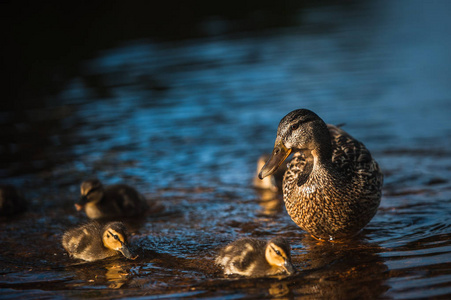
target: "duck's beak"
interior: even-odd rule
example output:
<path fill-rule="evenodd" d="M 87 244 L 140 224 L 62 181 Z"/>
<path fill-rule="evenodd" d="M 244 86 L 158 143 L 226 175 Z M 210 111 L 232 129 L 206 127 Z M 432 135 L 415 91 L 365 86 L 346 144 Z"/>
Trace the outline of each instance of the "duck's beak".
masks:
<path fill-rule="evenodd" d="M 128 247 L 126 244 L 122 244 L 122 247 L 117 250 L 122 253 L 127 259 L 131 259 L 133 260 L 137 258 L 137 256 L 135 257 L 134 258 Z"/>
<path fill-rule="evenodd" d="M 85 205 L 88 201 L 87 197 L 86 196 L 82 196 L 76 204 L 75 202 L 75 207 L 77 211 L 78 211 L 82 210 Z"/>
<path fill-rule="evenodd" d="M 273 151 L 270 158 L 268 160 L 263 167 L 258 175 L 260 179 L 262 179 L 274 173 L 277 169 L 290 154 L 291 153 L 291 149 L 290 149 L 285 146 L 280 138 L 279 137 L 276 141 Z"/>
<path fill-rule="evenodd" d="M 290 261 L 286 260 L 288 261 L 285 261 L 284 268 L 288 275 L 291 275 L 296 273 L 296 270 Z"/>

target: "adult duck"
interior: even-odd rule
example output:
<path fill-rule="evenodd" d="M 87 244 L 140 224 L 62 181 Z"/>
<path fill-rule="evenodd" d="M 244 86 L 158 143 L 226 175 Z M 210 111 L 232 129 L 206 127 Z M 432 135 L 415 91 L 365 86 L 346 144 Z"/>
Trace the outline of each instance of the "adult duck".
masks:
<path fill-rule="evenodd" d="M 261 179 L 274 173 L 287 157 L 293 152 L 293 157 L 285 173 L 283 181 L 283 196 L 286 208 L 293 221 L 300 227 L 316 238 L 326 240 L 331 240 L 355 235 L 374 217 L 380 204 L 383 175 L 377 163 L 364 145 L 343 130 L 336 126 L 328 125 L 315 113 L 306 109 L 298 109 L 287 114 L 279 123 L 274 149 L 270 157 L 259 173 Z"/>

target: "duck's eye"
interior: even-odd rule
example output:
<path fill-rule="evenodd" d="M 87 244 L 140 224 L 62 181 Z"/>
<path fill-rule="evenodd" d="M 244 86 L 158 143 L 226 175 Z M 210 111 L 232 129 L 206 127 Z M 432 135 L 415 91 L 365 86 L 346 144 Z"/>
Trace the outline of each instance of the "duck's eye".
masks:
<path fill-rule="evenodd" d="M 88 191 L 85 196 L 86 197 L 91 194 L 99 190 L 101 188 L 99 187 L 94 187 Z"/>
<path fill-rule="evenodd" d="M 120 241 L 119 236 L 115 234 L 110 231 L 108 231 L 107 236 L 108 238 L 112 237 L 117 240 Z"/>
<path fill-rule="evenodd" d="M 294 124 L 292 125 L 291 126 L 292 131 L 293 130 L 297 130 L 299 128 L 299 124 Z"/>
<path fill-rule="evenodd" d="M 279 250 L 275 250 L 276 254 L 280 256 L 281 254 Z"/>

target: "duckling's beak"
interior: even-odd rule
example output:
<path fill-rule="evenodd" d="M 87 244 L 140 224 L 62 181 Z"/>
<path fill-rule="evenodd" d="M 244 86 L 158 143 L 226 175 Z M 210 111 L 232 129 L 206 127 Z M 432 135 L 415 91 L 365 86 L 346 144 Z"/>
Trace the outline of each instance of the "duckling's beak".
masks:
<path fill-rule="evenodd" d="M 85 205 L 88 201 L 87 196 L 82 196 L 79 200 L 75 205 L 76 210 L 78 211 L 82 210 Z"/>
<path fill-rule="evenodd" d="M 279 137 L 276 141 L 275 146 L 271 155 L 271 156 L 265 164 L 258 175 L 260 179 L 262 179 L 274 173 L 277 169 L 290 154 L 291 153 L 291 149 L 290 149 L 285 146 L 280 138 Z"/>
<path fill-rule="evenodd" d="M 132 253 L 130 251 L 125 243 L 121 245 L 123 246 L 117 250 L 122 253 L 127 259 L 131 259 L 133 260 L 137 258 L 137 256 L 135 257 L 133 257 Z"/>
<path fill-rule="evenodd" d="M 296 273 L 296 270 L 290 261 L 286 260 L 288 261 L 285 261 L 285 262 L 284 266 L 283 266 L 288 275 L 292 275 L 292 274 Z"/>

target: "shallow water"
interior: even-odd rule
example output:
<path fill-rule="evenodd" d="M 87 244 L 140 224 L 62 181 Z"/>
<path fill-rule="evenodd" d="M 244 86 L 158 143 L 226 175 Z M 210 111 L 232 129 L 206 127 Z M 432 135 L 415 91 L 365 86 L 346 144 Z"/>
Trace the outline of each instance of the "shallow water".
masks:
<path fill-rule="evenodd" d="M 167 41 L 129 40 L 76 61 L 77 71 L 67 78 L 58 92 L 50 93 L 39 102 L 28 101 L 2 111 L 2 156 L 6 158 L 1 170 L 2 182 L 17 186 L 30 201 L 29 210 L 22 215 L 1 220 L 0 289 L 3 298 L 28 297 L 163 298 L 223 298 L 227 299 L 283 297 L 328 298 L 448 298 L 451 294 L 451 121 L 451 87 L 448 82 L 451 74 L 451 22 L 447 15 L 451 5 L 444 1 L 425 4 L 421 2 L 383 2 L 302 8 L 294 25 L 260 30 Z M 318 242 L 305 234 L 289 219 L 279 194 L 263 193 L 252 187 L 257 158 L 272 149 L 278 123 L 287 112 L 300 107 L 311 108 L 328 123 L 345 123 L 344 129 L 365 143 L 384 171 L 385 181 L 381 206 L 376 216 L 357 238 L 339 243 Z M 69 258 L 59 242 L 65 229 L 88 220 L 76 212 L 72 204 L 78 199 L 80 181 L 94 176 L 109 184 L 124 182 L 136 187 L 151 201 L 156 201 L 164 207 L 163 211 L 139 220 L 126 220 L 132 232 L 131 243 L 139 257 L 133 261 L 117 258 L 86 264 Z M 259 279 L 224 278 L 212 263 L 217 250 L 229 241 L 246 236 L 269 238 L 276 235 L 285 236 L 291 243 L 293 262 L 300 272 L 296 276 Z M 218 23 L 213 22 L 206 25 L 217 28 Z M 233 26 L 222 20 L 222 26 Z"/>

